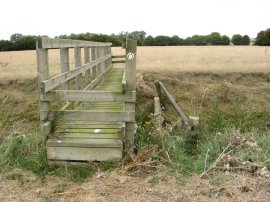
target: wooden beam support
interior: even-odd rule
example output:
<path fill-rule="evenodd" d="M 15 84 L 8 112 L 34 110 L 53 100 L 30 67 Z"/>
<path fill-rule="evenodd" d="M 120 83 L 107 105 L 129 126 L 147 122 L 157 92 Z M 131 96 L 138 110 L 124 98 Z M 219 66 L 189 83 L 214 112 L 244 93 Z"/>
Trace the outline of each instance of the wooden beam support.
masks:
<path fill-rule="evenodd" d="M 124 94 L 120 93 L 122 92 L 101 91 L 94 91 L 74 90 L 67 90 L 69 91 L 63 90 L 57 90 L 53 91 L 50 91 L 44 95 L 42 96 L 41 100 L 44 101 L 73 101 L 94 102 L 136 102 L 136 91 L 127 92 Z"/>
<path fill-rule="evenodd" d="M 125 70 L 126 90 L 129 91 L 135 91 L 136 89 L 136 67 L 137 47 L 137 40 L 127 39 L 126 42 L 126 63 Z M 134 151 L 134 143 L 135 125 L 135 114 L 133 114 L 132 121 L 126 123 L 125 140 L 124 139 L 126 151 L 128 153 L 133 153 Z M 128 113 L 135 112 L 135 103 L 125 103 L 125 112 Z"/>
<path fill-rule="evenodd" d="M 69 49 L 67 48 L 62 48 L 60 49 L 60 53 L 61 69 L 61 73 L 64 73 L 69 71 Z M 63 84 L 63 88 L 64 90 L 68 90 L 68 81 L 64 83 Z"/>
<path fill-rule="evenodd" d="M 114 121 L 119 122 L 117 121 L 131 122 L 135 122 L 135 112 L 99 112 L 83 110 L 67 110 L 63 111 L 59 111 L 62 116 L 62 120 L 67 121 Z M 41 111 L 40 114 L 41 116 L 41 120 L 43 120 L 47 118 L 46 115 L 47 111 Z"/>

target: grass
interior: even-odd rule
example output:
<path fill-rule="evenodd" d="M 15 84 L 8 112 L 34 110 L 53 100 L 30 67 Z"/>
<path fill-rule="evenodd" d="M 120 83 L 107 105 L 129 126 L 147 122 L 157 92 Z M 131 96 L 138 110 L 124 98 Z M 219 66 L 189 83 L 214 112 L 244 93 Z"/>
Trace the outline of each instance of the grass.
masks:
<path fill-rule="evenodd" d="M 270 60 L 269 53 L 265 51 L 265 47 L 249 46 L 208 46 L 204 47 L 182 46 L 177 47 L 138 47 L 137 68 L 138 70 L 152 72 L 211 72 L 269 72 Z M 17 79 L 36 78 L 36 56 L 35 51 L 14 51 L 12 52 L 0 52 L 0 61 L 6 62 L 9 64 L 5 67 L 0 67 L 0 79 L 6 80 L 9 79 Z M 60 73 L 60 50 L 49 50 L 49 57 L 50 75 L 55 75 Z M 124 51 L 122 48 L 112 48 L 113 55 L 122 55 Z M 72 57 L 74 54 L 71 48 L 69 52 L 70 56 L 70 69 L 74 68 L 74 58 Z M 82 58 L 84 57 L 82 50 Z"/>

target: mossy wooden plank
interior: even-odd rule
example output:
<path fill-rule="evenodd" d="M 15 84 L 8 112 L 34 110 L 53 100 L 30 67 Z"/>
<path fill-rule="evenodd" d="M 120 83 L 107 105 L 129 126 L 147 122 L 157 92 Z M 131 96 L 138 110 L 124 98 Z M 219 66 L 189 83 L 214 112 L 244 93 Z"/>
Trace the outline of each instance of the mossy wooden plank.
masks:
<path fill-rule="evenodd" d="M 47 159 L 49 160 L 53 160 L 74 161 L 101 161 L 118 160 L 122 158 L 122 148 L 88 148 L 82 147 L 84 148 L 76 147 L 48 147 L 47 145 L 46 149 L 47 153 Z"/>
<path fill-rule="evenodd" d="M 112 122 L 106 121 L 106 122 L 90 121 L 67 121 L 66 124 L 78 124 L 78 125 L 82 124 L 97 125 L 95 124 L 100 125 L 98 124 L 107 125 L 120 125 L 123 123 L 121 122 Z"/>
<path fill-rule="evenodd" d="M 96 139 L 78 138 L 62 138 L 60 139 L 54 139 L 56 140 L 49 139 L 46 144 L 48 148 L 49 147 L 78 147 L 97 148 L 109 148 L 122 147 L 122 141 L 118 139 Z"/>
<path fill-rule="evenodd" d="M 120 137 L 120 135 L 115 133 L 113 134 L 97 134 L 81 133 L 61 133 L 59 138 L 61 139 L 62 138 L 82 138 L 86 139 L 84 138 L 95 139 L 119 139 Z"/>
<path fill-rule="evenodd" d="M 64 129 L 63 132 L 68 133 L 87 133 L 100 134 L 98 133 L 103 134 L 108 134 L 117 133 L 120 131 L 117 129 L 110 129 L 106 128 L 104 129 L 99 128 L 101 129 L 97 128 L 93 129 L 85 128 L 71 128 L 67 129 Z"/>
<path fill-rule="evenodd" d="M 101 124 L 99 125 L 95 124 L 97 125 L 83 124 L 69 124 L 65 127 L 68 128 L 79 128 L 77 129 L 82 128 L 96 129 L 100 128 L 101 129 L 105 128 L 104 129 L 108 128 L 115 129 L 117 129 L 121 127 L 121 125 L 120 124 L 110 125 L 106 124 L 108 125 Z"/>

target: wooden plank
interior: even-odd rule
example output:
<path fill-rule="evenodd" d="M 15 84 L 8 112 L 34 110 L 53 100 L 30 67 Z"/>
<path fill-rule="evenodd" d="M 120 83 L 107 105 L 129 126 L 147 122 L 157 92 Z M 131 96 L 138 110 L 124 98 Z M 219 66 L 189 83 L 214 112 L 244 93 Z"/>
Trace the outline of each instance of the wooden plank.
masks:
<path fill-rule="evenodd" d="M 45 37 L 42 37 L 37 39 L 37 49 L 51 49 L 62 48 L 66 48 L 85 47 L 95 47 L 106 46 L 110 46 L 113 44 L 111 43 L 106 43 L 87 41 L 78 40 L 62 39 L 53 39 Z"/>
<path fill-rule="evenodd" d="M 74 49 L 74 59 L 75 69 L 80 67 L 81 65 L 81 48 L 77 47 L 75 48 Z M 76 91 L 77 89 L 78 91 L 81 87 L 81 84 L 82 74 L 78 74 L 75 78 Z"/>
<path fill-rule="evenodd" d="M 126 90 L 127 85 L 126 87 L 127 82 L 126 84 L 126 82 L 125 71 L 124 71 L 122 79 L 122 94 L 125 94 Z"/>
<path fill-rule="evenodd" d="M 136 45 L 137 47 L 137 40 L 127 39 L 126 42 L 126 63 L 125 70 L 126 86 L 127 86 L 126 90 L 128 91 L 132 91 L 136 90 L 136 55 L 137 50 Z M 133 153 L 134 149 L 134 142 L 135 124 L 135 114 L 133 114 L 134 117 L 131 117 L 133 121 L 126 123 L 125 140 L 125 147 L 127 150 L 126 152 L 131 153 L 129 152 Z M 135 111 L 135 103 L 125 103 L 125 112 L 129 113 Z"/>
<path fill-rule="evenodd" d="M 85 47 L 84 50 L 84 64 L 86 64 L 90 62 L 90 49 L 89 47 Z M 91 80 L 91 72 L 89 68 L 88 71 L 87 69 L 85 73 L 87 81 L 90 82 Z"/>
<path fill-rule="evenodd" d="M 72 124 L 83 125 L 87 124 L 88 125 L 102 125 L 100 124 L 105 125 L 120 125 L 123 123 L 121 122 L 109 122 L 111 121 L 102 122 L 98 121 L 100 122 L 96 121 L 67 121 L 66 124 Z"/>
<path fill-rule="evenodd" d="M 41 96 L 43 92 L 42 83 L 44 80 L 48 79 L 49 75 L 48 62 L 48 50 L 46 49 L 38 49 L 37 51 L 36 49 L 37 59 L 37 67 L 39 92 L 39 93 Z M 49 112 L 49 102 L 43 101 L 40 98 L 39 101 L 39 110 L 42 110 L 47 111 L 41 115 L 40 113 L 40 120 L 41 132 L 44 142 L 46 139 L 46 131 L 44 131 L 43 125 L 47 120 L 49 115 L 48 110 Z"/>
<path fill-rule="evenodd" d="M 85 138 L 92 139 L 118 139 L 120 138 L 119 134 L 114 133 L 112 134 L 108 133 L 102 134 L 97 134 L 81 133 L 61 133 L 60 136 L 64 138 L 82 138 L 87 139 Z"/>
<path fill-rule="evenodd" d="M 161 113 L 160 102 L 159 97 L 154 97 L 154 116 L 159 115 Z"/>
<path fill-rule="evenodd" d="M 96 49 L 97 48 L 93 47 L 91 49 L 91 61 L 95 61 L 97 58 L 96 53 Z M 92 80 L 96 78 L 97 76 L 97 69 L 96 68 L 98 67 L 94 66 L 92 68 Z"/>
<path fill-rule="evenodd" d="M 111 148 L 122 147 L 122 142 L 118 139 L 97 139 L 79 138 L 62 138 L 64 139 L 59 139 L 53 140 L 51 139 L 47 140 L 46 145 L 48 147 L 76 147 L 95 148 Z"/>
<path fill-rule="evenodd" d="M 125 55 L 113 55 L 112 58 L 125 58 L 127 56 Z"/>
<path fill-rule="evenodd" d="M 122 148 L 88 148 L 68 147 L 46 147 L 47 155 L 47 159 L 50 160 L 81 161 L 103 161 L 116 160 L 120 160 L 122 157 Z"/>
<path fill-rule="evenodd" d="M 60 74 L 42 82 L 41 84 L 42 92 L 47 92 L 55 88 L 69 80 L 72 79 L 78 75 L 95 66 L 105 60 L 111 57 L 111 55 L 108 55 L 98 60 L 92 61 L 89 63 L 81 66 L 68 72 Z"/>
<path fill-rule="evenodd" d="M 60 53 L 61 69 L 61 73 L 64 73 L 69 71 L 69 49 L 67 48 L 62 48 L 60 49 Z M 68 90 L 68 82 L 65 82 L 63 85 L 63 89 L 66 90 Z"/>
<path fill-rule="evenodd" d="M 62 114 L 63 115 L 62 119 L 68 121 L 117 121 L 134 122 L 135 120 L 135 112 L 97 112 L 93 111 L 73 110 L 65 110 L 67 111 L 63 111 Z M 43 118 L 42 116 L 43 112 L 41 112 L 41 118 Z"/>
<path fill-rule="evenodd" d="M 97 128 L 91 128 L 93 129 L 87 128 L 67 128 L 63 130 L 60 132 L 69 133 L 80 133 L 97 134 L 108 134 L 117 133 L 115 134 L 119 133 L 119 130 L 118 129 L 114 129 L 104 128 L 105 129 Z"/>
<path fill-rule="evenodd" d="M 172 96 L 165 87 L 162 82 L 158 81 L 159 84 L 163 92 L 165 93 L 173 107 L 181 119 L 182 121 L 185 125 L 186 126 L 188 126 L 188 119 L 177 103 L 175 101 Z"/>
<path fill-rule="evenodd" d="M 50 121 L 45 122 L 42 126 L 42 131 L 44 136 L 46 136 L 50 134 L 52 127 L 52 122 Z"/>
<path fill-rule="evenodd" d="M 165 110 L 166 110 L 166 106 L 163 94 L 162 93 L 159 83 L 159 81 L 157 80 L 153 83 L 155 83 L 155 85 L 158 95 L 161 105 L 161 107 Z"/>
<path fill-rule="evenodd" d="M 63 90 L 57 90 L 53 91 L 50 91 L 43 96 L 41 100 L 46 101 L 73 101 L 94 102 L 136 102 L 136 92 L 134 91 L 123 94 L 121 92 L 101 91 L 94 91 L 74 90 L 67 90 L 69 91 Z"/>
<path fill-rule="evenodd" d="M 103 124 L 95 124 L 97 125 L 91 124 L 93 125 L 87 124 L 69 124 L 65 127 L 68 128 L 87 128 L 98 129 L 96 128 L 100 129 L 107 128 L 118 129 L 122 126 L 120 124 L 116 125 L 117 124 L 110 124 L 112 125 L 108 124 L 107 125 Z"/>

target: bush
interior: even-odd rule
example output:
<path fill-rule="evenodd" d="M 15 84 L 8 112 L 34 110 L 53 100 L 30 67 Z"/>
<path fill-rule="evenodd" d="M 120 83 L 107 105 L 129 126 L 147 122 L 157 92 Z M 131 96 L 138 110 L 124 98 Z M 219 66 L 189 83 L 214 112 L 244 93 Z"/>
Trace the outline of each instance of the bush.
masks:
<path fill-rule="evenodd" d="M 257 35 L 256 41 L 255 44 L 258 45 L 265 46 L 269 46 L 270 44 L 270 28 L 264 31 L 259 32 Z"/>

